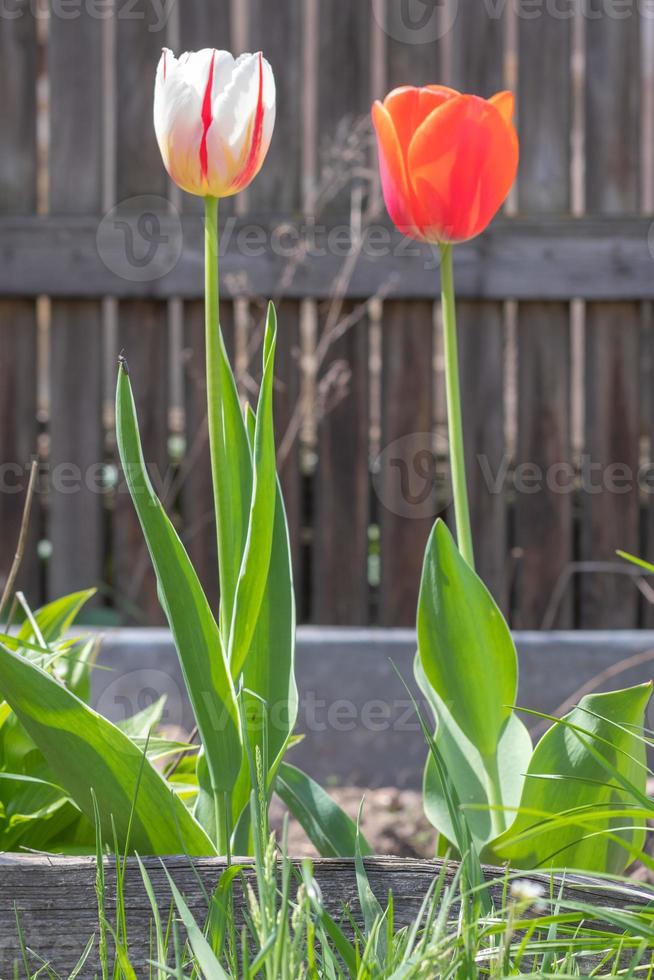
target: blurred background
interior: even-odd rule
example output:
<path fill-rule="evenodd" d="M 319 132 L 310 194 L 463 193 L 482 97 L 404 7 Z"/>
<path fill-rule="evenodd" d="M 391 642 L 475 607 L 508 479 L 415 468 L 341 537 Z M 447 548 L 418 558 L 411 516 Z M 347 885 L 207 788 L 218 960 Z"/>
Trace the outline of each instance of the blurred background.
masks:
<path fill-rule="evenodd" d="M 19 583 L 33 603 L 96 584 L 95 622 L 154 625 L 162 621 L 149 561 L 118 463 L 112 421 L 117 352 L 127 351 L 152 480 L 174 519 L 211 598 L 218 597 L 204 398 L 201 204 L 169 184 L 151 125 L 153 82 L 161 48 L 263 50 L 277 74 L 278 112 L 274 141 L 262 172 L 248 191 L 222 204 L 222 324 L 244 397 L 256 398 L 265 299 L 275 297 L 281 315 L 276 392 L 279 462 L 291 530 L 300 622 L 339 625 L 413 625 L 423 548 L 435 516 L 451 518 L 438 297 L 438 255 L 394 234 L 382 207 L 369 114 L 371 102 L 399 84 L 440 82 L 488 97 L 504 87 L 515 91 L 522 158 L 518 182 L 504 213 L 481 238 L 456 249 L 462 384 L 477 567 L 516 629 L 631 628 L 654 625 L 653 591 L 645 576 L 616 557 L 618 547 L 654 560 L 652 302 L 654 295 L 654 4 L 625 0 L 73 0 L 3 0 L 0 12 L 0 507 L 0 587 L 9 570 L 18 536 L 31 459 L 39 459 L 39 477 Z"/>

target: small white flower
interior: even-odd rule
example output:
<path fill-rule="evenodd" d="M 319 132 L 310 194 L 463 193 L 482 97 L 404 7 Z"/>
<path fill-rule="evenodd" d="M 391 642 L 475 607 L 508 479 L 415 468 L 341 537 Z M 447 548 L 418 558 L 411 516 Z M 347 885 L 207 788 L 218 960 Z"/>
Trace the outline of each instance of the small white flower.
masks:
<path fill-rule="evenodd" d="M 545 890 L 543 886 L 537 882 L 529 880 L 518 879 L 512 882 L 509 891 L 511 899 L 527 906 L 541 906 L 545 894 Z"/>

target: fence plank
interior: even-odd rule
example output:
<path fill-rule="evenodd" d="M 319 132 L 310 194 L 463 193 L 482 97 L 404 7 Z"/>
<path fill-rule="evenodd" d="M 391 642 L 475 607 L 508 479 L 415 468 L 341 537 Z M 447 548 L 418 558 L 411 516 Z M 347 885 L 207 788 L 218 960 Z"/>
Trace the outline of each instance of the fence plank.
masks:
<path fill-rule="evenodd" d="M 566 300 L 582 297 L 592 300 L 654 300 L 654 279 L 651 274 L 652 256 L 648 243 L 651 221 L 646 216 L 622 215 L 575 218 L 559 214 L 497 218 L 482 236 L 457 246 L 455 274 L 458 299 Z M 103 294 L 120 298 L 163 299 L 179 296 L 189 299 L 202 299 L 203 227 L 195 215 L 182 216 L 183 253 L 175 265 L 179 241 L 179 219 L 162 216 L 161 231 L 171 244 L 162 244 L 157 256 L 165 276 L 148 282 L 118 277 L 100 259 L 96 245 L 98 216 L 0 217 L 0 248 L 5 260 L 0 267 L 0 297 L 51 295 L 55 297 L 96 297 Z M 361 300 L 376 294 L 382 286 L 388 298 L 415 300 L 438 297 L 439 279 L 433 272 L 433 248 L 407 242 L 382 218 L 388 232 L 388 248 L 381 249 L 379 239 L 373 240 L 359 257 L 343 292 L 348 299 Z M 267 242 L 281 227 L 285 246 L 303 232 L 295 215 L 267 216 L 253 212 L 248 218 L 221 222 L 224 229 L 221 266 L 223 298 L 252 298 L 275 295 L 288 268 L 288 256 L 270 251 L 244 253 L 241 232 L 259 225 Z M 317 254 L 307 256 L 296 266 L 293 280 L 283 291 L 286 298 L 331 298 L 347 244 L 342 213 L 316 230 Z M 328 251 L 328 243 L 337 239 L 339 255 Z"/>
<path fill-rule="evenodd" d="M 507 570 L 507 486 L 497 492 L 495 485 L 497 478 L 501 481 L 506 463 L 504 397 L 504 321 L 502 304 L 487 302 L 476 303 L 466 302 L 459 305 L 458 326 L 460 338 L 460 367 L 466 464 L 476 569 L 502 609 L 507 610 L 509 584 Z"/>
<path fill-rule="evenodd" d="M 152 122 L 152 94 L 156 67 L 166 38 L 152 5 L 143 1 L 138 4 L 139 17 L 117 19 L 117 47 L 120 63 L 117 79 L 117 199 L 136 214 L 143 210 L 139 195 L 159 195 L 164 209 L 168 183 L 157 145 Z M 119 346 L 125 348 L 128 355 L 146 462 L 159 474 L 166 474 L 168 465 L 167 442 L 168 339 L 166 306 L 162 302 L 121 302 L 119 309 Z M 136 514 L 128 494 L 118 493 L 113 522 L 113 586 L 119 600 L 132 610 L 134 617 L 144 623 L 154 624 L 165 621 L 157 599 L 155 576 L 146 553 Z M 135 250 L 149 243 L 136 241 Z"/>
<path fill-rule="evenodd" d="M 273 139 L 265 165 L 248 192 L 248 210 L 268 216 L 281 210 L 296 215 L 302 208 L 302 130 L 300 125 L 302 92 L 302 5 L 300 0 L 288 0 L 282 5 L 271 5 L 268 0 L 249 0 L 249 45 L 252 51 L 261 50 L 271 63 L 276 75 L 278 111 Z M 301 300 L 287 299 L 282 285 L 273 295 L 260 297 L 265 301 L 271 297 L 277 303 L 279 327 L 275 376 L 276 380 L 274 409 L 278 449 L 287 432 L 301 394 L 301 362 L 300 358 Z M 280 477 L 289 526 L 296 597 L 301 611 L 306 588 L 301 558 L 301 544 L 303 517 L 300 443 L 298 436 L 287 442 L 283 461 L 280 467 Z M 254 377 L 260 377 L 260 347 L 252 352 L 257 361 L 251 365 Z M 284 282 L 283 271 L 279 281 Z"/>
<path fill-rule="evenodd" d="M 383 306 L 382 342 L 381 434 L 381 470 L 375 476 L 379 506 L 380 561 L 379 620 L 385 626 L 413 625 L 425 544 L 435 515 L 435 462 L 432 432 L 434 416 L 434 365 L 433 361 L 434 311 L 432 302 L 388 301 Z M 390 0 L 386 7 L 387 91 L 406 84 L 423 85 L 440 81 L 439 46 L 435 42 L 433 17 L 413 22 Z"/>
<path fill-rule="evenodd" d="M 37 408 L 36 383 L 37 339 L 35 302 L 28 299 L 0 299 L 0 465 L 3 475 L 0 485 L 0 524 L 3 550 L 0 565 L 0 581 L 8 572 L 19 533 L 29 464 L 37 449 Z M 0 157 L 0 208 L 4 213 L 28 214 L 36 207 L 36 153 L 35 136 L 37 43 L 35 18 L 24 10 L 23 16 L 15 19 L 5 18 L 0 19 L 0 83 L 4 96 L 0 108 L 0 120 L 5 148 Z M 40 600 L 39 569 L 36 547 L 39 531 L 40 506 L 38 498 L 33 513 L 30 536 L 18 583 L 35 605 Z"/>
<path fill-rule="evenodd" d="M 639 502 L 635 478 L 639 461 L 639 401 L 638 384 L 640 313 L 637 303 L 587 303 L 586 316 L 585 450 L 594 465 L 600 465 L 602 479 L 615 482 L 612 489 L 604 482 L 603 492 L 582 492 L 581 558 L 593 561 L 612 560 L 618 547 L 632 552 L 639 548 Z M 586 22 L 586 148 L 586 205 L 592 212 L 617 213 L 637 209 L 639 177 L 639 16 L 616 19 L 597 1 L 595 15 Z M 602 574 L 584 574 L 581 584 L 581 627 L 618 628 L 636 625 L 638 600 L 633 586 L 625 577 Z M 625 490 L 624 469 L 629 470 L 631 489 Z"/>
<path fill-rule="evenodd" d="M 318 448 L 319 460 L 315 493 L 313 568 L 312 581 L 312 621 L 320 624 L 351 625 L 367 624 L 369 619 L 368 568 L 369 480 L 368 476 L 369 390 L 367 369 L 368 361 L 368 318 L 364 317 L 332 346 L 325 361 L 318 412 Z M 352 307 L 345 303 L 342 315 L 352 312 Z"/>
<path fill-rule="evenodd" d="M 367 623 L 369 614 L 368 573 L 369 476 L 368 469 L 369 382 L 368 375 L 368 319 L 364 316 L 330 347 L 318 380 L 322 406 L 318 421 L 318 457 L 314 514 L 314 544 L 312 578 L 312 621 L 342 625 Z M 336 0 L 326 0 L 319 7 L 318 106 L 321 185 L 330 180 L 330 162 L 351 137 L 354 121 L 370 112 L 370 12 L 365 4 L 344 5 Z M 321 217 L 349 215 L 351 184 L 330 197 Z M 352 303 L 344 303 L 336 320 L 353 313 Z M 325 310 L 320 329 L 323 336 L 331 315 Z M 333 296 L 331 310 L 337 310 L 341 297 Z M 344 391 L 345 372 L 349 373 L 349 383 Z M 330 387 L 329 378 L 337 382 Z M 328 404 L 339 398 L 337 405 Z"/>
<path fill-rule="evenodd" d="M 461 353 L 461 373 L 466 463 L 476 566 L 502 608 L 506 609 L 507 590 L 506 573 L 507 538 L 506 496 L 489 493 L 482 468 L 474 463 L 482 453 L 494 464 L 503 457 L 504 445 L 504 411 L 503 308 L 501 303 L 476 304 L 465 301 L 459 303 L 458 318 Z M 452 31 L 452 83 L 457 89 L 488 97 L 503 88 L 503 21 L 496 11 L 480 8 L 476 0 L 462 0 Z M 455 268 L 458 260 L 458 249 L 455 253 Z"/>
<path fill-rule="evenodd" d="M 560 467 L 571 465 L 570 422 L 570 311 L 566 303 L 520 303 L 518 317 L 518 439 L 516 465 L 528 476 L 534 466 L 544 477 L 537 493 L 527 491 L 527 480 L 517 489 L 515 511 L 515 542 L 520 554 L 515 595 L 514 626 L 527 629 L 540 627 L 557 582 L 572 558 L 572 519 L 573 487 L 562 493 L 545 476 L 560 480 Z M 570 163 L 571 97 L 570 61 L 572 25 L 570 19 L 561 19 L 544 10 L 540 18 L 519 20 L 519 59 L 520 73 L 518 113 L 521 137 L 521 162 L 518 185 L 520 209 L 530 213 L 565 212 L 570 210 Z M 572 626 L 572 595 L 568 589 L 553 624 L 560 628 Z M 542 77 L 550 79 L 546 87 L 539 83 Z"/>
<path fill-rule="evenodd" d="M 435 460 L 432 433 L 434 376 L 433 363 L 433 342 L 434 330 L 433 303 L 416 303 L 388 302 L 384 304 L 382 343 L 382 416 L 380 472 L 375 475 L 375 485 L 378 489 L 380 538 L 380 574 L 379 619 L 382 626 L 406 626 L 415 624 L 417 598 L 425 546 L 435 515 Z"/>
<path fill-rule="evenodd" d="M 99 584 L 104 578 L 104 509 L 102 487 L 102 467 L 104 456 L 102 413 L 102 320 L 100 300 L 54 300 L 51 307 L 50 374 L 50 451 L 52 474 L 48 524 L 52 550 L 48 571 L 48 588 L 51 597 Z M 101 73 L 103 21 L 84 11 L 76 19 L 53 17 L 50 22 L 49 61 L 51 102 L 50 185 L 50 211 L 73 214 L 99 212 L 102 201 L 102 77 Z"/>

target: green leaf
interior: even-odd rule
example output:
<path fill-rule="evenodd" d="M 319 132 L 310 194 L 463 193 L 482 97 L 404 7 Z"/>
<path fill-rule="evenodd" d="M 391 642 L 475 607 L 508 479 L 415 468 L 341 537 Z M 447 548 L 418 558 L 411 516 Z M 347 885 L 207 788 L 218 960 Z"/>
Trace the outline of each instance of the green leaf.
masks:
<path fill-rule="evenodd" d="M 187 689 L 205 751 L 213 788 L 217 791 L 230 792 L 240 769 L 242 750 L 238 706 L 219 630 L 192 564 L 173 526 L 156 496 L 146 471 L 138 430 L 135 407 L 126 366 L 121 365 L 118 379 L 116 417 L 117 438 L 122 464 L 155 570 L 164 608 L 172 631 Z"/>
<path fill-rule="evenodd" d="M 298 698 L 294 672 L 295 640 L 295 605 L 289 535 L 281 487 L 276 479 L 276 498 L 271 558 L 265 590 L 255 630 L 242 676 L 245 691 L 253 692 L 255 697 L 246 697 L 244 714 L 248 743 L 253 759 L 258 747 L 270 770 L 286 749 L 297 718 Z M 251 785 L 249 760 L 245 758 L 234 794 L 234 819 L 237 824 L 241 813 L 248 820 Z M 250 409 L 247 417 L 248 431 L 253 439 L 255 418 Z"/>
<path fill-rule="evenodd" d="M 219 366 L 220 384 L 218 388 L 219 404 L 215 407 L 219 413 L 221 423 L 217 428 L 217 464 L 213 470 L 217 508 L 217 534 L 221 604 L 220 620 L 224 641 L 227 646 L 233 620 L 235 599 L 248 530 L 253 477 L 251 454 L 235 381 L 221 333 L 219 339 Z"/>
<path fill-rule="evenodd" d="M 487 807 L 463 812 L 473 840 L 479 850 L 504 830 L 513 817 L 501 809 L 517 805 L 532 749 L 531 740 L 523 722 L 511 711 L 516 698 L 518 674 L 515 646 L 506 622 L 483 582 L 462 558 L 453 539 L 442 520 L 436 523 L 426 549 L 418 607 L 418 656 L 415 667 L 416 678 L 436 717 L 436 744 L 462 806 Z M 425 807 L 429 820 L 453 843 L 456 839 L 446 795 L 433 758 L 429 756 L 424 777 Z"/>
<path fill-rule="evenodd" d="M 275 783 L 275 790 L 286 806 L 303 828 L 322 857 L 352 857 L 356 855 L 357 837 L 357 826 L 350 818 L 317 783 L 299 769 L 286 763 L 280 763 Z M 369 855 L 374 852 L 362 834 L 358 834 L 361 855 Z"/>
<path fill-rule="evenodd" d="M 624 818 L 595 819 L 603 807 L 630 802 L 629 783 L 637 788 L 636 798 L 646 790 L 645 742 L 637 734 L 643 724 L 645 711 L 653 687 L 649 683 L 623 690 L 586 696 L 573 710 L 546 732 L 536 747 L 528 770 L 520 805 L 522 809 L 509 829 L 492 847 L 497 858 L 523 868 L 568 866 L 585 870 L 619 874 L 630 863 L 629 850 L 605 834 L 597 836 L 597 831 L 610 831 L 637 851 L 643 845 L 644 831 L 635 828 L 634 822 Z M 579 807 L 591 807 L 595 812 L 591 823 L 584 824 L 582 813 L 577 823 L 559 824 L 555 818 Z"/>
<path fill-rule="evenodd" d="M 654 565 L 645 560 L 624 551 L 618 550 L 616 554 L 627 561 L 642 568 L 647 572 L 654 573 Z"/>
<path fill-rule="evenodd" d="M 71 594 L 47 604 L 35 612 L 33 617 L 37 625 L 42 638 L 48 645 L 58 640 L 72 624 L 83 607 L 96 593 L 95 588 Z M 17 633 L 17 639 L 40 645 L 40 639 L 35 632 L 32 624 L 27 618 Z"/>
<path fill-rule="evenodd" d="M 527 769 L 532 753 L 532 741 L 527 729 L 515 712 L 510 715 L 501 731 L 497 749 L 497 768 L 489 767 L 477 749 L 461 730 L 446 707 L 427 682 L 418 657 L 414 666 L 416 679 L 438 720 L 434 740 L 450 780 L 454 788 L 473 841 L 478 852 L 497 836 L 498 830 L 493 824 L 493 818 L 509 823 L 514 819 L 514 809 L 519 803 Z M 430 752 L 425 769 L 423 787 L 425 813 L 432 824 L 453 844 L 457 844 L 457 833 L 453 824 L 446 792 L 441 780 L 435 760 Z M 488 809 L 493 798 L 496 806 L 507 807 L 505 814 Z"/>
<path fill-rule="evenodd" d="M 135 803 L 130 840 L 131 847 L 141 853 L 160 854 L 178 853 L 183 847 L 191 855 L 208 855 L 216 852 L 210 840 L 157 772 L 125 734 L 86 705 L 38 665 L 0 645 L 0 691 L 45 758 L 57 780 L 91 822 L 94 818 L 92 792 L 96 795 L 102 817 L 102 830 L 105 840 L 113 839 L 112 823 L 116 827 L 119 843 L 123 845 L 127 837 L 128 824 L 137 784 L 139 789 Z"/>
<path fill-rule="evenodd" d="M 186 930 L 190 946 L 198 966 L 204 976 L 214 978 L 218 980 L 229 980 L 228 976 L 222 967 L 211 946 L 173 881 L 165 865 L 162 866 L 168 880 L 179 915 Z"/>
<path fill-rule="evenodd" d="M 463 559 L 447 527 L 441 520 L 437 520 L 427 545 L 420 588 L 417 623 L 419 655 L 425 676 L 441 701 L 448 706 L 453 720 L 485 758 L 495 754 L 499 740 L 516 698 L 518 673 L 516 651 L 508 626 L 492 597 L 481 580 Z"/>
<path fill-rule="evenodd" d="M 247 537 L 234 602 L 234 608 L 229 637 L 229 660 L 232 676 L 236 681 L 245 666 L 259 617 L 269 572 L 276 507 L 276 465 L 273 416 L 274 359 L 276 346 L 277 324 L 274 306 L 269 304 L 264 346 L 264 370 L 257 408 L 253 450 L 253 466 L 254 476 Z"/>
<path fill-rule="evenodd" d="M 97 637 L 91 637 L 76 644 L 56 662 L 58 672 L 66 687 L 88 704 L 91 696 L 91 674 L 95 665 L 100 645 Z"/>

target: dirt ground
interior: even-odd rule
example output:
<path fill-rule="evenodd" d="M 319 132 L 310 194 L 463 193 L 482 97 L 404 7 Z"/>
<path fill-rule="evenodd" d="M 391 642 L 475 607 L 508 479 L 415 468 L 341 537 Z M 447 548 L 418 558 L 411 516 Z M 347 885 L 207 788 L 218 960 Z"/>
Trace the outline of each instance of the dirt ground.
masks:
<path fill-rule="evenodd" d="M 362 830 L 376 854 L 420 858 L 433 858 L 435 853 L 436 834 L 422 812 L 422 796 L 420 792 L 393 788 L 384 788 L 372 790 L 355 787 L 342 787 L 329 790 L 330 796 L 356 821 L 361 800 L 364 799 Z M 289 823 L 289 854 L 299 857 L 318 857 L 317 852 L 298 823 L 293 819 Z M 654 884 L 654 873 L 640 863 L 629 870 L 630 876 L 637 880 Z M 281 830 L 284 808 L 276 798 L 271 809 L 271 824 L 275 830 Z M 647 851 L 654 856 L 654 834 L 650 833 Z M 654 798 L 654 779 L 648 783 L 648 795 Z"/>

